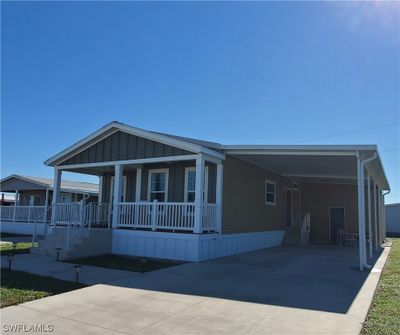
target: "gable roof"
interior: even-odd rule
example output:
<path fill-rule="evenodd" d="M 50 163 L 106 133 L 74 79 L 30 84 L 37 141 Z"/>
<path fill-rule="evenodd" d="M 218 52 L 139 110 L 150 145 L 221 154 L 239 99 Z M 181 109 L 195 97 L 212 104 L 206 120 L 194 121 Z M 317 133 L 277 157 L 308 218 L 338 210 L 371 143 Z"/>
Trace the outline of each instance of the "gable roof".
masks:
<path fill-rule="evenodd" d="M 65 180 L 61 180 L 61 192 L 80 193 L 87 193 L 96 195 L 99 191 L 99 185 L 93 183 L 73 181 Z M 27 176 L 14 174 L 0 180 L 0 185 L 12 179 L 17 179 L 38 185 L 38 187 L 42 188 L 46 188 L 53 189 L 53 179 L 49 178 L 40 177 L 32 176 Z M 8 192 L 2 189 L 1 192 Z"/>
<path fill-rule="evenodd" d="M 150 131 L 113 121 L 85 138 L 45 161 L 46 165 L 55 166 L 75 155 L 114 133 L 118 131 L 124 132 L 185 150 L 195 153 L 203 153 L 219 159 L 225 159 L 225 154 L 243 157 L 250 155 L 259 157 L 280 155 L 288 157 L 291 156 L 323 156 L 349 156 L 356 157 L 359 153 L 362 159 L 370 157 L 376 153 L 377 159 L 367 164 L 382 189 L 390 189 L 376 145 L 224 145 L 219 143 L 174 135 L 165 133 Z"/>
<path fill-rule="evenodd" d="M 139 128 L 130 126 L 119 122 L 113 121 L 95 132 L 86 137 L 64 150 L 48 159 L 44 162 L 46 165 L 55 166 L 83 150 L 84 150 L 92 145 L 118 131 L 120 131 L 164 144 L 172 146 L 195 153 L 203 153 L 219 159 L 224 159 L 225 157 L 223 153 L 217 151 L 209 146 L 204 145 L 197 140 L 186 138 L 160 133 L 149 131 Z"/>

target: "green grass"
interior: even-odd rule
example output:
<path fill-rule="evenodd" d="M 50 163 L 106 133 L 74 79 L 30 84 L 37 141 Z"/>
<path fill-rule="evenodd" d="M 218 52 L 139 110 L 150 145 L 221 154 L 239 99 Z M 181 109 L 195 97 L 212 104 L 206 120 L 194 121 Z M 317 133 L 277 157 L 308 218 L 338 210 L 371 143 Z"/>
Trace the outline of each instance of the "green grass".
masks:
<path fill-rule="evenodd" d="M 19 271 L 10 271 L 7 269 L 1 269 L 0 307 L 2 308 L 8 306 L 17 304 L 45 297 L 85 287 L 85 285 L 67 281 L 59 280 L 51 277 L 41 276 Z"/>
<path fill-rule="evenodd" d="M 400 238 L 392 238 L 392 247 L 388 259 L 384 268 L 368 314 L 361 333 L 363 335 L 389 335 L 400 334 Z"/>
<path fill-rule="evenodd" d="M 30 249 L 32 248 L 32 242 L 17 242 L 16 245 L 15 252 L 12 243 L 8 243 L 0 246 L 0 255 L 2 256 L 7 255 L 11 253 L 16 254 L 25 254 L 30 253 Z"/>
<path fill-rule="evenodd" d="M 160 269 L 177 265 L 182 264 L 181 262 L 177 262 L 161 260 L 146 259 L 146 263 L 144 264 L 141 263 L 141 258 L 133 257 L 129 257 L 113 255 L 109 254 L 110 255 L 106 255 L 84 258 L 67 261 L 68 262 L 77 264 L 88 265 L 107 268 L 123 270 L 135 272 L 146 272 Z"/>

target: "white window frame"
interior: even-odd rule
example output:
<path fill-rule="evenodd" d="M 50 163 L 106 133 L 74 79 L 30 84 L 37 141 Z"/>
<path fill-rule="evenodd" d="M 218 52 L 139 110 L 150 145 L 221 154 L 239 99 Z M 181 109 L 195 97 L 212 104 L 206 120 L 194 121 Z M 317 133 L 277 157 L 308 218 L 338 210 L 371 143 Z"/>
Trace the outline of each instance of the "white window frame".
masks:
<path fill-rule="evenodd" d="M 265 187 L 264 192 L 265 204 L 268 205 L 275 206 L 276 204 L 276 199 L 277 193 L 276 182 L 266 179 L 265 178 L 265 182 L 264 187 Z M 273 184 L 274 186 L 274 193 L 270 192 L 267 192 L 267 184 Z M 267 193 L 269 194 L 273 194 L 274 196 L 274 200 L 273 202 L 269 201 L 267 201 Z"/>
<path fill-rule="evenodd" d="M 122 194 L 122 202 L 126 202 L 126 198 L 127 182 L 127 176 L 123 176 L 122 179 L 123 179 Z M 112 204 L 113 202 L 114 190 L 115 176 L 111 176 L 110 187 L 110 203 Z"/>
<path fill-rule="evenodd" d="M 162 169 L 149 169 L 148 174 L 148 179 L 147 196 L 147 200 L 150 201 L 151 197 L 151 193 L 164 193 L 165 195 L 165 202 L 168 202 L 168 194 L 169 174 L 169 170 L 168 168 L 164 168 Z M 164 192 L 151 192 L 151 175 L 155 173 L 164 173 L 166 174 L 165 183 L 166 183 Z"/>
<path fill-rule="evenodd" d="M 184 202 L 188 202 L 188 175 L 190 171 L 196 171 L 196 167 L 186 167 L 185 169 L 185 173 L 184 192 Z M 209 171 L 208 166 L 205 166 L 204 186 L 204 196 L 203 201 L 204 203 L 208 203 L 208 181 Z"/>

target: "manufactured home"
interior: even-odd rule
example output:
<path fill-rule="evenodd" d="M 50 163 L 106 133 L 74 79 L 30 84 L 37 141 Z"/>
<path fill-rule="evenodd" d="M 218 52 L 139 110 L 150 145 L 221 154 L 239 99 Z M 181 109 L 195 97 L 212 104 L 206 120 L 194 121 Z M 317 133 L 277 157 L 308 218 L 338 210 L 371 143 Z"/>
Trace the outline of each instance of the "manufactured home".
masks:
<path fill-rule="evenodd" d="M 276 246 L 286 243 L 329 243 L 358 248 L 360 255 L 360 269 L 366 265 L 368 256 L 385 240 L 384 213 L 384 194 L 389 188 L 376 145 L 228 145 L 145 130 L 116 122 L 111 123 L 47 160 L 45 164 L 54 168 L 54 195 L 52 201 L 52 222 L 46 240 L 36 252 L 50 252 L 46 248 L 54 248 L 51 239 L 70 231 L 64 257 L 105 253 L 190 261 L 199 261 Z M 75 204 L 61 203 L 61 178 L 64 171 L 98 176 L 100 181 L 99 200 L 96 204 L 87 203 L 80 208 Z M 73 211 L 82 211 L 84 215 L 72 215 Z M 75 238 L 81 234 L 86 238 Z"/>
<path fill-rule="evenodd" d="M 1 220 L 1 231 L 8 233 L 18 233 L 29 234 L 33 233 L 33 223 L 38 223 L 43 231 L 43 226 L 50 218 L 51 205 L 53 197 L 53 180 L 49 178 L 13 174 L 0 180 L 0 191 L 7 193 L 7 199 L 11 198 L 10 193 L 12 193 L 12 203 L 7 203 L 2 201 L 0 208 Z M 74 181 L 62 180 L 59 191 L 59 202 L 64 203 L 69 203 L 78 202 L 83 200 L 89 203 L 98 201 L 98 184 Z"/>

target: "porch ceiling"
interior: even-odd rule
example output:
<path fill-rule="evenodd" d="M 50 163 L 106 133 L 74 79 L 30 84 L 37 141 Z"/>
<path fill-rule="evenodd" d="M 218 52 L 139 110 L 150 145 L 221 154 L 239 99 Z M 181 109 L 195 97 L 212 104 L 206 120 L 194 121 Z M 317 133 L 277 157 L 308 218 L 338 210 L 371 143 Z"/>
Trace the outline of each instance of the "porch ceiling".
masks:
<path fill-rule="evenodd" d="M 305 151 L 293 151 L 289 150 L 285 151 L 271 150 L 255 150 L 251 151 L 247 148 L 242 151 L 237 149 L 227 151 L 226 153 L 255 165 L 300 182 L 325 182 L 346 183 L 357 184 L 357 164 L 356 151 L 352 150 L 344 151 L 317 151 L 313 150 Z M 375 181 L 381 189 L 390 189 L 378 155 L 378 158 L 373 161 L 366 163 L 366 167 Z M 363 160 L 371 156 L 378 151 L 369 149 L 359 152 Z"/>

